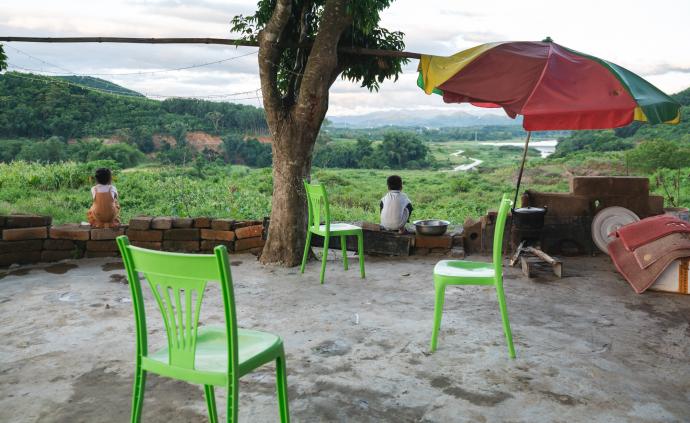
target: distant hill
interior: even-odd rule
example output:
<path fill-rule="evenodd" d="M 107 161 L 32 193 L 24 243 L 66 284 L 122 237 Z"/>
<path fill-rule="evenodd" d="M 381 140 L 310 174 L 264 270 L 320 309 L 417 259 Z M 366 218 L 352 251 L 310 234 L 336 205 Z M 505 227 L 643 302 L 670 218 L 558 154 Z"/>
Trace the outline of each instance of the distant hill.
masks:
<path fill-rule="evenodd" d="M 673 95 L 670 96 L 673 98 L 681 104 L 685 106 L 690 106 L 690 87 Z"/>
<path fill-rule="evenodd" d="M 72 83 L 116 94 L 140 97 L 145 97 L 144 95 L 135 91 L 126 88 L 109 81 L 98 78 L 87 76 L 56 76 L 55 78 L 61 79 Z"/>
<path fill-rule="evenodd" d="M 328 119 L 337 127 L 347 127 L 370 128 L 386 126 L 407 127 L 425 127 L 430 128 L 453 127 L 484 126 L 521 125 L 522 118 L 512 119 L 505 115 L 493 114 L 476 114 L 460 111 L 442 113 L 431 110 L 422 110 L 406 111 L 384 111 L 352 116 L 329 116 Z"/>
<path fill-rule="evenodd" d="M 0 73 L 0 137 L 46 138 L 52 136 L 75 138 L 90 136 L 109 136 L 124 131 L 129 137 L 150 139 L 152 134 L 168 134 L 179 138 L 184 132 L 201 131 L 217 135 L 233 132 L 248 134 L 265 133 L 267 129 L 264 111 L 256 107 L 231 103 L 175 98 L 162 101 L 149 99 L 136 92 L 98 78 L 70 77 L 54 77 L 14 72 Z M 119 92 L 115 94 L 99 91 L 102 89 Z"/>

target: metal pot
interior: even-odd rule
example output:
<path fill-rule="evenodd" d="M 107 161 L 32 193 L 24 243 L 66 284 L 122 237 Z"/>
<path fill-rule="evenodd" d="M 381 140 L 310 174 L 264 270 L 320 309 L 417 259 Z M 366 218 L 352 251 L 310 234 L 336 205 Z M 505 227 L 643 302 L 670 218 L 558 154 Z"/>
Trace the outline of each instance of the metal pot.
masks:
<path fill-rule="evenodd" d="M 431 219 L 429 220 L 418 220 L 413 222 L 414 226 L 415 224 L 416 233 L 423 235 L 439 236 L 444 234 L 447 230 L 449 222 L 444 220 Z"/>
<path fill-rule="evenodd" d="M 544 207 L 521 207 L 523 208 L 513 209 L 512 212 L 513 225 L 517 228 L 523 230 L 541 230 L 544 225 L 544 220 L 547 209 Z"/>

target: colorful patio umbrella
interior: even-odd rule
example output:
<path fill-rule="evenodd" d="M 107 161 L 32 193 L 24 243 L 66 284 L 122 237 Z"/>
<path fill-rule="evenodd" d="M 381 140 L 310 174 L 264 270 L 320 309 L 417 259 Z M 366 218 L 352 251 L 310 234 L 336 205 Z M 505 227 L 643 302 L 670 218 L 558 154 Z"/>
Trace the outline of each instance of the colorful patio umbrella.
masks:
<path fill-rule="evenodd" d="M 637 75 L 613 63 L 566 48 L 548 40 L 540 42 L 499 42 L 480 45 L 447 57 L 422 55 L 419 67 L 418 85 L 428 94 L 441 94 L 445 103 L 469 103 L 481 107 L 503 108 L 510 117 L 523 116 L 523 126 L 528 132 L 523 159 L 518 179 L 517 191 L 520 184 L 531 131 L 550 130 L 606 129 L 624 126 L 634 121 L 676 124 L 680 121 L 680 104 Z"/>

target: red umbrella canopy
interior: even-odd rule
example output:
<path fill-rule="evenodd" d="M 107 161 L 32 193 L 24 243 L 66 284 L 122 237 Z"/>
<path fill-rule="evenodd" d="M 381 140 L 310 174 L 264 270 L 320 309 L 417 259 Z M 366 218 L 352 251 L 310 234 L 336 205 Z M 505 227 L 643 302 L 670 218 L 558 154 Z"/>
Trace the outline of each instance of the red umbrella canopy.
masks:
<path fill-rule="evenodd" d="M 423 55 L 420 61 L 418 84 L 427 94 L 440 93 L 446 103 L 469 103 L 482 107 L 502 107 L 511 118 L 523 114 L 523 126 L 527 131 L 552 130 L 602 129 L 624 126 L 635 120 L 653 123 L 678 123 L 680 119 L 680 104 L 637 75 L 613 63 L 572 50 L 552 42 L 510 42 L 483 44 L 448 57 Z"/>

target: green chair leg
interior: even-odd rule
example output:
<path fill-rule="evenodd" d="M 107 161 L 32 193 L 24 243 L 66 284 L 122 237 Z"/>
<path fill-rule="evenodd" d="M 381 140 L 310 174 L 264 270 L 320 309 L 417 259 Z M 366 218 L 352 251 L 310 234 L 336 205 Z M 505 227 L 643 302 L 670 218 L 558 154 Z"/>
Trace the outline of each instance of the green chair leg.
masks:
<path fill-rule="evenodd" d="M 357 234 L 358 246 L 358 254 L 359 258 L 360 274 L 362 279 L 366 278 L 365 277 L 364 256 L 363 234 L 363 233 L 361 232 Z"/>
<path fill-rule="evenodd" d="M 328 233 L 324 238 L 323 244 L 322 264 L 320 276 L 320 283 L 324 285 L 324 280 L 327 261 L 330 236 Z"/>
<path fill-rule="evenodd" d="M 276 359 L 276 381 L 281 423 L 289 423 L 290 419 L 289 414 L 288 395 L 287 372 L 284 354 Z"/>
<path fill-rule="evenodd" d="M 212 385 L 204 385 L 204 389 L 210 423 L 218 423 L 218 418 L 215 397 L 214 389 Z"/>
<path fill-rule="evenodd" d="M 303 258 L 301 266 L 301 273 L 304 273 L 305 267 L 308 257 L 310 246 L 312 234 L 310 231 L 307 231 L 307 235 L 306 239 L 304 252 L 303 254 Z"/>
<path fill-rule="evenodd" d="M 226 423 L 237 423 L 239 419 L 238 418 L 238 408 L 239 404 L 238 397 L 238 391 L 232 389 L 232 386 L 227 386 L 227 392 L 228 398 L 226 402 Z"/>
<path fill-rule="evenodd" d="M 435 299 L 434 318 L 432 336 L 430 344 L 430 351 L 433 352 L 437 349 L 437 343 L 442 317 L 444 303 L 445 291 L 445 284 L 435 282 Z"/>
<path fill-rule="evenodd" d="M 348 260 L 347 253 L 346 238 L 348 238 L 344 235 L 341 235 L 340 238 L 341 242 L 341 246 L 343 257 L 344 266 L 344 270 L 348 270 Z"/>
<path fill-rule="evenodd" d="M 497 295 L 502 319 L 503 327 L 509 352 L 510 359 L 515 359 L 515 352 L 512 338 L 512 334 L 509 321 L 506 303 L 503 288 L 501 283 L 497 283 L 496 286 Z"/>
<path fill-rule="evenodd" d="M 131 419 L 131 423 L 139 423 L 141 419 L 141 415 L 143 406 L 145 385 L 146 379 L 146 371 L 141 370 L 139 366 L 135 371 L 134 380 L 133 395 L 132 402 Z"/>

